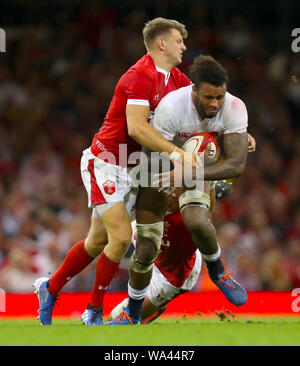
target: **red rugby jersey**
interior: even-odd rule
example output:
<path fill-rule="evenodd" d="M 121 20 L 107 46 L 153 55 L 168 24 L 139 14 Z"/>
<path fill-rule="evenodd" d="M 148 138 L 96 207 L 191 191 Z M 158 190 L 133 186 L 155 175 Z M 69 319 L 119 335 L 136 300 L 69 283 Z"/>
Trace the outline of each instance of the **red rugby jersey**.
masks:
<path fill-rule="evenodd" d="M 163 275 L 165 276 L 170 283 L 176 287 L 181 287 L 190 274 L 194 266 L 196 257 L 196 247 L 193 242 L 191 235 L 185 226 L 179 211 L 166 215 L 164 222 L 164 231 L 163 242 L 161 246 L 161 252 L 155 262 L 155 264 Z"/>
<path fill-rule="evenodd" d="M 150 107 L 150 114 L 153 113 L 160 100 L 169 92 L 190 84 L 188 77 L 175 67 L 169 73 L 156 67 L 151 57 L 147 54 L 145 55 L 122 76 L 117 84 L 110 106 L 103 123 L 99 130 L 95 135 L 91 147 L 92 153 L 96 156 L 102 152 L 108 152 L 113 153 L 117 164 L 123 165 L 123 162 L 119 163 L 119 144 L 125 144 L 127 152 L 125 160 L 127 161 L 130 154 L 141 149 L 140 145 L 128 135 L 126 116 L 126 104 L 147 105 Z"/>

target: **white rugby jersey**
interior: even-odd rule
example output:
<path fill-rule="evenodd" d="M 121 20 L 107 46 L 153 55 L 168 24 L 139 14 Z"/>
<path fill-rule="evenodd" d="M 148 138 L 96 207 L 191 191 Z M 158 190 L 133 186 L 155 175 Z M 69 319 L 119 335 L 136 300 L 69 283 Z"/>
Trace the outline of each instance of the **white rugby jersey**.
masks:
<path fill-rule="evenodd" d="M 232 133 L 242 133 L 247 132 L 248 116 L 246 107 L 242 100 L 234 96 L 228 92 L 226 92 L 223 104 L 215 117 L 211 118 L 205 118 L 201 120 L 192 101 L 192 84 L 169 93 L 162 99 L 156 109 L 153 117 L 151 121 L 152 126 L 162 134 L 164 138 L 172 142 L 177 146 L 181 147 L 186 140 L 193 134 L 203 132 L 212 133 L 216 138 L 223 134 Z"/>

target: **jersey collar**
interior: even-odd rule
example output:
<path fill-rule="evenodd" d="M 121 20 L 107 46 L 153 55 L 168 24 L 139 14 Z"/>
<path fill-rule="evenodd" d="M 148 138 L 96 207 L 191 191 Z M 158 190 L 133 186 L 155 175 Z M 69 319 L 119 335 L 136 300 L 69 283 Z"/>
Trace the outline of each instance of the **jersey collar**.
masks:
<path fill-rule="evenodd" d="M 165 70 L 157 66 L 155 66 L 157 71 L 164 74 L 165 78 L 165 85 L 167 85 L 170 75 L 170 72 L 168 72 Z"/>

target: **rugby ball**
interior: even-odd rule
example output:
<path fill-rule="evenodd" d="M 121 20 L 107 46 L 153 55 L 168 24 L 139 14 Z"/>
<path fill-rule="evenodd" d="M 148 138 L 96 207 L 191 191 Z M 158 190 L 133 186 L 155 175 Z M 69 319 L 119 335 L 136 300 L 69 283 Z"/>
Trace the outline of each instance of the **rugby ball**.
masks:
<path fill-rule="evenodd" d="M 207 133 L 199 133 L 193 135 L 183 144 L 182 149 L 188 152 L 198 153 L 196 154 L 200 155 L 203 153 L 207 146 L 208 146 L 207 155 L 209 158 L 214 158 L 217 154 L 219 150 L 217 142 L 215 138 L 211 134 Z"/>

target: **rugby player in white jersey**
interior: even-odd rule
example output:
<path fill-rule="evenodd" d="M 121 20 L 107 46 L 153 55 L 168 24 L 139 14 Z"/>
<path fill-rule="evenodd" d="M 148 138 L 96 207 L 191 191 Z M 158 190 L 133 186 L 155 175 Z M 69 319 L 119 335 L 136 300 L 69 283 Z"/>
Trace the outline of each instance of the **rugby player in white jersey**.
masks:
<path fill-rule="evenodd" d="M 201 132 L 208 132 L 217 137 L 223 136 L 224 159 L 213 164 L 204 167 L 204 184 L 203 189 L 185 188 L 179 199 L 181 215 L 185 225 L 192 237 L 195 245 L 200 251 L 206 263 L 211 280 L 216 284 L 230 302 L 238 306 L 244 304 L 247 300 L 247 291 L 230 276 L 226 274 L 221 259 L 221 251 L 217 239 L 215 229 L 210 220 L 209 215 L 210 198 L 209 193 L 210 181 L 235 178 L 241 175 L 245 169 L 248 150 L 248 140 L 247 129 L 248 121 L 247 110 L 242 100 L 234 96 L 227 91 L 228 79 L 226 71 L 217 61 L 210 56 L 199 56 L 193 63 L 190 76 L 193 84 L 179 89 L 170 93 L 162 99 L 156 110 L 151 123 L 167 140 L 172 141 L 175 145 L 180 146 L 193 134 Z M 137 235 L 136 249 L 131 258 L 130 275 L 128 287 L 129 303 L 120 316 L 107 324 L 132 324 L 128 321 L 134 319 L 134 324 L 139 323 L 141 307 L 151 279 L 153 263 L 158 255 L 163 234 L 163 223 L 167 208 L 167 202 L 162 191 L 165 187 L 159 190 L 152 187 L 141 188 L 136 208 Z M 158 182 L 164 185 L 169 182 L 174 185 L 179 183 L 174 181 L 177 164 L 174 160 L 175 168 L 171 173 L 161 173 Z"/>

